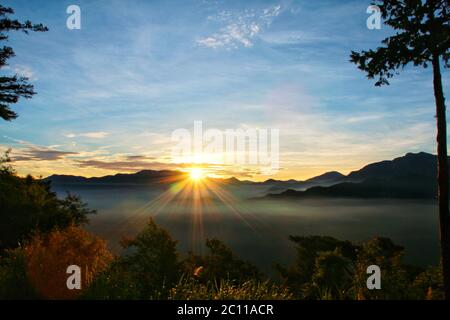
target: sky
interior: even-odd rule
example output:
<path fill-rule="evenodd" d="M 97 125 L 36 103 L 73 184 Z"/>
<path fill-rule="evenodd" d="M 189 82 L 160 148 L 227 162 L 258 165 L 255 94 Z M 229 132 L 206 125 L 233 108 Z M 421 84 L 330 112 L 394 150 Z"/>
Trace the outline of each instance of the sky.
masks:
<path fill-rule="evenodd" d="M 435 152 L 435 114 L 431 69 L 407 67 L 393 79 L 390 86 L 378 87 L 349 61 L 349 52 L 377 47 L 392 31 L 383 25 L 381 29 L 369 30 L 366 25 L 368 1 L 228 1 L 211 0 L 157 1 L 60 1 L 14 0 L 3 4 L 15 8 L 15 18 L 44 23 L 49 29 L 47 33 L 10 34 L 9 43 L 17 54 L 0 73 L 27 76 L 38 94 L 31 99 L 21 101 L 12 108 L 20 115 L 14 122 L 0 122 L 0 149 L 10 148 L 14 166 L 19 173 L 45 177 L 52 174 L 96 176 L 147 169 L 186 169 L 190 164 L 174 162 L 172 132 L 181 128 L 193 131 L 194 121 L 202 121 L 204 129 L 279 129 L 279 169 L 268 173 L 257 165 L 213 165 L 206 162 L 202 165 L 210 175 L 256 180 L 275 179 L 304 179 L 332 170 L 346 174 L 372 162 L 395 158 L 409 152 Z M 69 30 L 66 25 L 68 5 L 77 4 L 81 10 L 81 30 Z M 443 70 L 444 93 L 448 96 L 448 71 Z"/>

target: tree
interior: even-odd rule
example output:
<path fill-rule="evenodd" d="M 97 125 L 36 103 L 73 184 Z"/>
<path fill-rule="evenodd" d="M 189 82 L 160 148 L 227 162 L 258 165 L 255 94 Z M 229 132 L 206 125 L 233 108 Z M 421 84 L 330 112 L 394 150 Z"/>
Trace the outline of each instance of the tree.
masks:
<path fill-rule="evenodd" d="M 416 277 L 414 280 L 413 285 L 414 294 L 420 299 L 433 300 L 443 300 L 443 285 L 441 268 L 437 266 L 430 266 Z"/>
<path fill-rule="evenodd" d="M 396 34 L 383 40 L 382 45 L 375 50 L 364 51 L 360 52 L 351 51 L 351 62 L 356 64 L 358 68 L 366 72 L 369 79 L 378 77 L 375 86 L 388 85 L 389 81 L 399 70 L 411 63 L 415 66 L 427 67 L 430 63 L 433 68 L 433 76 L 434 92 L 436 107 L 437 133 L 438 172 L 437 176 L 440 230 L 441 256 L 445 295 L 446 299 L 450 299 L 450 232 L 449 199 L 449 183 L 447 149 L 446 110 L 441 78 L 440 65 L 442 59 L 445 67 L 449 67 L 450 50 L 449 0 L 379 0 L 372 3 L 378 6 L 385 24 L 396 30 Z"/>
<path fill-rule="evenodd" d="M 0 300 L 24 300 L 37 299 L 39 295 L 28 278 L 25 257 L 22 250 L 15 249 L 17 250 L 10 250 L 5 254 L 0 256 Z"/>
<path fill-rule="evenodd" d="M 355 261 L 359 247 L 348 241 L 341 241 L 331 237 L 325 236 L 290 236 L 289 238 L 296 246 L 297 256 L 293 264 L 286 269 L 280 265 L 275 265 L 285 285 L 294 293 L 296 298 L 305 299 L 312 299 L 317 298 L 317 289 L 319 284 L 324 284 L 324 280 L 317 283 L 318 280 L 326 278 L 330 279 L 330 274 L 337 272 L 343 276 L 347 273 L 348 261 Z M 342 281 L 336 278 L 336 274 L 334 274 L 334 280 L 328 283 L 335 287 L 332 291 L 336 292 L 336 284 Z M 330 271 L 338 266 L 338 270 Z"/>
<path fill-rule="evenodd" d="M 332 251 L 327 251 L 319 252 L 315 261 L 314 272 L 311 280 L 312 284 L 311 289 L 317 291 L 316 296 L 321 299 L 343 299 L 347 298 L 346 294 L 350 286 L 352 277 L 352 261 L 349 259 L 343 256 L 339 249 Z"/>
<path fill-rule="evenodd" d="M 35 93 L 33 85 L 28 83 L 28 78 L 16 75 L 10 76 L 0 76 L 0 117 L 7 121 L 17 118 L 18 115 L 10 109 L 10 105 L 18 102 L 20 97 L 28 99 L 32 97 Z M 14 13 L 14 9 L 0 5 L 0 41 L 7 41 L 8 37 L 7 32 L 12 31 L 21 31 L 28 35 L 28 31 L 41 32 L 48 31 L 48 28 L 41 24 L 34 24 L 30 21 L 21 22 L 17 20 L 12 20 L 7 16 Z M 10 58 L 16 56 L 11 46 L 3 46 L 0 50 L 0 69 L 7 66 L 7 60 Z"/>
<path fill-rule="evenodd" d="M 206 246 L 208 250 L 208 253 L 204 255 L 195 255 L 194 253 L 190 252 L 187 258 L 184 262 L 185 268 L 188 274 L 194 275 L 198 280 L 204 283 L 211 282 L 219 282 L 223 280 L 231 280 L 237 283 L 243 283 L 252 280 L 261 280 L 263 276 L 256 266 L 247 261 L 242 260 L 233 253 L 233 251 L 218 239 L 206 239 Z"/>
<path fill-rule="evenodd" d="M 353 288 L 354 294 L 357 299 L 377 299 L 388 300 L 411 299 L 415 298 L 411 289 L 411 284 L 418 273 L 402 262 L 402 258 L 404 253 L 404 248 L 393 243 L 390 238 L 376 237 L 363 243 L 358 251 L 357 259 L 354 263 Z M 371 265 L 376 265 L 380 267 L 381 273 L 381 286 L 382 290 L 368 290 L 366 282 L 368 278 L 367 267 Z"/>
<path fill-rule="evenodd" d="M 33 286 L 41 298 L 56 299 L 71 299 L 75 298 L 85 290 L 93 280 L 95 276 L 107 268 L 113 257 L 107 247 L 106 241 L 78 227 L 72 226 L 61 230 L 56 230 L 44 236 L 39 234 L 34 235 L 27 245 L 15 250 L 23 253 L 26 263 L 27 278 Z M 66 271 L 69 265 L 75 265 L 80 267 L 81 271 L 81 290 L 68 290 L 66 282 L 69 275 Z"/>
<path fill-rule="evenodd" d="M 177 243 L 166 230 L 160 227 L 150 218 L 144 230 L 138 234 L 135 238 L 130 240 L 126 239 L 121 242 L 126 250 L 126 254 L 121 258 L 121 262 L 123 269 L 130 276 L 138 291 L 141 299 L 155 298 L 159 299 L 164 298 L 172 287 L 177 281 L 181 273 L 181 265 L 176 247 Z"/>
<path fill-rule="evenodd" d="M 113 260 L 113 256 L 107 247 L 106 241 L 78 227 L 72 226 L 64 229 L 56 230 L 47 234 L 36 233 L 27 243 L 13 250 L 7 250 L 5 254 L 0 257 L 0 299 L 71 299 L 76 298 L 85 293 L 95 277 L 103 272 Z M 66 285 L 69 275 L 66 271 L 70 265 L 76 265 L 80 267 L 81 290 L 69 290 Z"/>
<path fill-rule="evenodd" d="M 59 199 L 55 193 L 51 191 L 49 183 L 29 176 L 25 178 L 19 177 L 9 163 L 8 151 L 4 156 L 0 158 L 0 256 L 4 249 L 11 249 L 16 247 L 22 242 L 29 239 L 34 232 L 48 233 L 57 228 L 63 228 L 73 225 L 81 225 L 88 222 L 88 215 L 96 212 L 88 208 L 86 203 L 82 202 L 80 198 L 69 194 L 65 199 Z"/>

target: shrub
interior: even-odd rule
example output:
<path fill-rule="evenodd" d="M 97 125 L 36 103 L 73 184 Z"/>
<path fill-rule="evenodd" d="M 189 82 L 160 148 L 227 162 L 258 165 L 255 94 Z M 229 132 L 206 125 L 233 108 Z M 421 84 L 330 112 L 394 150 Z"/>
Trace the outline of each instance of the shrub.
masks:
<path fill-rule="evenodd" d="M 196 278 L 203 282 L 231 279 L 240 283 L 250 280 L 260 280 L 263 276 L 255 266 L 250 263 L 239 258 L 222 242 L 216 239 L 206 239 L 206 246 L 208 250 L 208 254 L 201 256 L 190 253 L 184 263 L 187 274 L 196 274 Z"/>
<path fill-rule="evenodd" d="M 9 159 L 7 153 L 0 161 L 0 211 L 1 215 L 0 232 L 0 254 L 6 249 L 16 248 L 21 243 L 30 239 L 34 232 L 47 233 L 57 228 L 61 229 L 73 225 L 81 225 L 88 222 L 87 215 L 96 211 L 88 209 L 86 204 L 82 202 L 80 198 L 70 194 L 64 199 L 58 199 L 55 193 L 50 191 L 50 184 L 42 180 L 35 179 L 29 175 L 25 178 L 17 176 L 13 169 L 7 165 Z"/>
<path fill-rule="evenodd" d="M 276 285 L 266 281 L 249 280 L 240 284 L 231 280 L 209 281 L 205 283 L 201 283 L 192 278 L 186 277 L 188 278 L 182 278 L 179 282 L 170 292 L 169 299 L 180 300 L 282 300 L 291 299 L 292 296 L 287 289 Z"/>
<path fill-rule="evenodd" d="M 441 266 L 431 266 L 417 276 L 413 283 L 414 294 L 415 294 L 417 299 L 436 300 L 443 300 L 444 296 L 442 270 Z"/>
<path fill-rule="evenodd" d="M 178 280 L 181 274 L 181 265 L 176 248 L 177 242 L 173 240 L 168 232 L 164 229 L 156 225 L 153 219 L 149 219 L 148 223 L 143 231 L 131 240 L 124 241 L 123 245 L 127 252 L 122 256 L 118 262 L 116 272 L 122 273 L 122 279 L 115 277 L 113 283 L 121 283 L 125 277 L 137 291 L 140 299 L 161 299 L 167 296 L 167 293 Z"/>
<path fill-rule="evenodd" d="M 25 258 L 21 250 L 8 250 L 0 260 L 0 300 L 21 299 L 37 299 L 39 296 L 29 281 L 27 275 Z"/>
<path fill-rule="evenodd" d="M 408 274 L 406 267 L 402 262 L 402 258 L 404 250 L 401 246 L 396 245 L 388 238 L 377 237 L 362 244 L 361 248 L 358 253 L 357 259 L 355 263 L 354 286 L 354 292 L 357 299 L 380 299 L 384 300 L 391 299 L 410 299 L 414 298 L 410 289 L 411 284 L 413 280 L 412 275 Z M 379 266 L 381 270 L 382 290 L 368 290 L 366 282 L 368 276 L 366 272 L 369 265 L 375 265 Z"/>
<path fill-rule="evenodd" d="M 91 234 L 79 227 L 71 226 L 63 230 L 56 230 L 46 235 L 36 234 L 29 243 L 17 250 L 22 252 L 26 262 L 26 269 L 27 277 L 40 296 L 44 298 L 55 299 L 71 299 L 82 293 L 83 290 L 87 288 L 95 276 L 106 268 L 113 258 L 106 246 L 106 242 L 100 238 Z M 67 267 L 71 265 L 78 265 L 81 269 L 82 290 L 70 290 L 67 287 L 66 283 L 67 279 L 70 275 L 66 273 Z"/>

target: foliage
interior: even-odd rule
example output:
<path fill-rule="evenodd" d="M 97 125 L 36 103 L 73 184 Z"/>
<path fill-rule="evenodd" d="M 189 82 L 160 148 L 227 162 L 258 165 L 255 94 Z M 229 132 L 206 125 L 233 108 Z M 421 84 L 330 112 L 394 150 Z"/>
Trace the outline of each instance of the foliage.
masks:
<path fill-rule="evenodd" d="M 18 76 L 17 74 L 12 76 L 0 76 L 0 117 L 8 121 L 16 118 L 17 114 L 10 109 L 10 105 L 18 102 L 20 97 L 27 98 L 31 98 L 35 93 L 33 89 L 33 85 L 29 84 L 26 77 Z M 21 31 L 27 34 L 31 31 L 36 32 L 44 32 L 49 30 L 43 24 L 33 24 L 29 21 L 21 22 L 15 19 L 10 19 L 8 15 L 14 14 L 14 9 L 0 5 L 0 41 L 7 41 L 9 37 L 7 33 L 11 31 Z M 7 60 L 16 55 L 10 46 L 3 46 L 0 50 L 0 69 L 7 65 Z"/>
<path fill-rule="evenodd" d="M 120 257 L 114 260 L 105 270 L 96 277 L 91 285 L 81 297 L 82 299 L 99 300 L 135 300 L 143 298 L 140 291 L 141 289 L 138 285 L 139 281 L 136 276 L 136 275 L 129 271 L 122 262 Z"/>
<path fill-rule="evenodd" d="M 1 264 L 0 279 L 2 286 L 1 296 L 9 297 L 59 299 L 72 299 L 84 291 L 96 275 L 107 267 L 113 258 L 106 246 L 106 241 L 78 227 L 71 226 L 61 230 L 56 230 L 46 235 L 37 234 L 24 246 L 8 251 Z M 82 290 L 68 290 L 66 283 L 68 276 L 66 270 L 69 265 L 78 265 L 81 270 L 81 282 Z"/>
<path fill-rule="evenodd" d="M 124 255 L 118 258 L 97 278 L 83 297 L 89 299 L 156 299 L 175 298 L 187 294 L 189 288 L 198 287 L 199 294 L 206 295 L 225 296 L 250 294 L 252 290 L 256 293 L 276 296 L 272 286 L 259 280 L 261 275 L 257 268 L 250 264 L 237 258 L 227 246 L 218 240 L 214 239 L 205 241 L 210 253 L 202 256 L 191 253 L 182 261 L 176 250 L 176 243 L 167 231 L 157 226 L 151 218 L 145 229 L 133 240 L 124 240 L 123 244 L 127 251 Z M 227 286 L 222 288 L 222 284 Z"/>
<path fill-rule="evenodd" d="M 204 283 L 213 281 L 217 281 L 231 279 L 240 283 L 250 280 L 261 280 L 262 275 L 256 267 L 250 263 L 242 260 L 235 256 L 230 248 L 229 248 L 222 242 L 217 239 L 206 239 L 206 246 L 209 252 L 205 255 L 196 255 L 191 252 L 185 260 L 184 265 L 187 273 L 195 276 L 196 278 Z"/>
<path fill-rule="evenodd" d="M 355 272 L 353 284 L 356 296 L 360 299 L 381 299 L 385 300 L 394 299 L 412 299 L 413 297 L 409 295 L 409 288 L 414 278 L 415 273 L 411 274 L 401 260 L 404 249 L 394 244 L 390 239 L 386 238 L 376 237 L 362 245 L 357 257 L 355 264 Z M 375 265 L 379 266 L 381 270 L 382 290 L 371 290 L 367 289 L 366 281 L 368 276 L 366 270 L 369 265 Z"/>
<path fill-rule="evenodd" d="M 443 289 L 443 285 L 442 270 L 440 266 L 436 266 L 429 267 L 423 272 L 418 275 L 414 281 L 413 286 L 414 294 L 417 299 L 436 300 L 440 300 L 444 299 Z"/>
<path fill-rule="evenodd" d="M 320 299 L 330 299 L 335 298 L 340 299 L 344 299 L 348 297 L 349 284 L 352 278 L 352 269 L 351 260 L 343 256 L 339 248 L 332 251 L 327 251 L 319 252 L 315 261 L 314 271 L 311 279 L 311 283 L 306 287 L 304 292 L 306 297 L 311 298 L 316 297 Z"/>
<path fill-rule="evenodd" d="M 263 276 L 255 266 L 239 258 L 223 243 L 216 239 L 207 239 L 206 244 L 208 251 L 205 255 L 190 254 L 182 260 L 176 249 L 176 243 L 167 231 L 158 226 L 150 219 L 144 230 L 133 239 L 122 241 L 126 253 L 114 259 L 107 249 L 105 241 L 89 234 L 76 226 L 87 222 L 87 214 L 92 212 L 79 198 L 69 194 L 65 199 L 58 199 L 47 183 L 29 177 L 19 178 L 9 164 L 8 152 L 3 158 L 0 165 L 0 245 L 3 250 L 3 257 L 0 256 L 0 298 L 6 299 L 59 298 L 75 298 L 75 291 L 67 291 L 65 283 L 68 276 L 65 272 L 67 267 L 72 264 L 80 265 L 87 276 L 83 280 L 83 291 L 78 293 L 80 298 L 87 299 L 326 299 L 443 299 L 442 273 L 435 266 L 422 271 L 402 263 L 403 248 L 394 244 L 389 238 L 378 238 L 359 244 L 322 236 L 291 236 L 290 240 L 296 244 L 297 257 L 293 264 L 287 268 L 278 265 L 277 269 L 283 281 L 281 287 L 268 280 L 262 280 Z M 373 264 L 380 266 L 382 274 L 382 290 L 368 290 L 366 286 L 367 275 L 366 268 Z M 14 250 L 8 249 L 17 247 L 21 243 L 27 243 Z"/>
<path fill-rule="evenodd" d="M 94 278 L 96 274 L 105 269 L 111 261 L 113 257 L 107 248 L 106 241 L 78 227 L 71 226 L 63 230 L 56 230 L 45 236 L 35 235 L 29 243 L 22 249 L 26 260 L 27 274 L 30 281 L 42 297 L 54 299 L 64 299 L 73 298 L 80 293 L 78 290 L 69 290 L 66 285 L 66 281 L 68 276 L 66 272 L 68 266 L 73 265 L 79 266 L 81 270 L 82 289 L 87 287 Z"/>
<path fill-rule="evenodd" d="M 9 160 L 8 153 L 6 153 L 0 165 L 0 252 L 9 248 L 15 248 L 22 242 L 30 238 L 34 232 L 48 233 L 56 228 L 63 228 L 73 225 L 80 225 L 86 223 L 88 214 L 96 213 L 85 205 L 79 197 L 70 194 L 64 199 L 59 199 L 56 194 L 50 190 L 50 184 L 41 180 L 35 179 L 30 176 L 23 178 L 18 176 L 8 164 Z"/>
<path fill-rule="evenodd" d="M 450 44 L 449 5 L 448 0 L 429 0 L 425 1 L 417 0 L 379 0 L 374 2 L 380 9 L 384 23 L 397 31 L 395 35 L 387 38 L 382 41 L 383 46 L 359 53 L 354 51 L 351 52 L 351 62 L 357 64 L 358 68 L 366 72 L 369 80 L 378 76 L 377 86 L 389 84 L 388 79 L 393 77 L 397 70 L 402 68 L 411 62 L 416 66 L 426 67 L 433 60 L 433 56 L 441 56 L 448 68 L 450 55 L 449 48 Z"/>
<path fill-rule="evenodd" d="M 178 300 L 284 300 L 291 299 L 292 296 L 287 289 L 276 285 L 267 281 L 250 280 L 239 284 L 237 282 L 230 280 L 210 281 L 203 283 L 191 278 L 181 278 L 177 285 L 170 291 L 169 299 Z"/>
<path fill-rule="evenodd" d="M 176 241 L 174 241 L 166 230 L 157 226 L 153 219 L 149 219 L 148 223 L 145 228 L 136 238 L 125 243 L 125 247 L 129 252 L 123 258 L 123 263 L 127 271 L 131 273 L 136 281 L 136 284 L 143 297 L 154 297 L 157 292 L 164 294 L 165 289 L 170 287 L 176 282 L 180 275 L 181 267 L 178 254 L 176 248 Z"/>
<path fill-rule="evenodd" d="M 11 299 L 11 300 L 20 299 L 34 299 L 38 298 L 38 295 L 29 281 L 26 270 L 26 261 L 23 252 L 18 250 L 10 250 L 4 256 L 0 258 L 0 300 Z"/>
<path fill-rule="evenodd" d="M 321 236 L 313 236 L 303 237 L 291 236 L 290 240 L 296 244 L 297 256 L 295 262 L 291 266 L 287 268 L 277 265 L 276 267 L 283 281 L 292 291 L 297 298 L 312 298 L 311 293 L 318 290 L 317 287 L 320 283 L 311 283 L 311 279 L 315 276 L 317 281 L 323 282 L 323 277 L 329 277 L 328 271 L 324 269 L 329 262 L 340 260 L 340 264 L 347 265 L 343 262 L 348 260 L 353 261 L 356 256 L 357 247 L 348 241 L 341 241 L 331 237 Z M 342 268 L 341 272 L 344 276 L 345 272 Z M 324 256 L 325 251 L 329 253 Z"/>
<path fill-rule="evenodd" d="M 366 72 L 368 78 L 373 79 L 377 76 L 376 86 L 388 85 L 391 78 L 407 65 L 421 66 L 427 68 L 430 63 L 433 68 L 433 86 L 436 105 L 438 168 L 437 182 L 438 186 L 439 221 L 440 227 L 441 263 L 445 296 L 450 300 L 450 247 L 449 192 L 449 183 L 447 145 L 446 110 L 444 92 L 442 85 L 440 65 L 442 60 L 446 69 L 450 66 L 449 62 L 450 56 L 450 17 L 449 13 L 450 7 L 448 0 L 376 0 L 373 4 L 378 6 L 385 24 L 395 31 L 394 35 L 384 39 L 381 46 L 374 50 L 358 52 L 352 51 L 350 61 L 358 66 L 361 70 Z M 387 297 L 398 296 L 399 292 L 391 291 Z M 396 279 L 406 277 L 400 273 L 392 276 Z M 408 293 L 404 293 L 403 297 L 408 297 Z"/>
<path fill-rule="evenodd" d="M 150 219 L 145 229 L 132 240 L 124 241 L 125 254 L 114 259 L 107 249 L 104 241 L 76 227 L 69 227 L 63 230 L 56 230 L 45 236 L 38 234 L 25 246 L 12 250 L 0 261 L 0 298 L 6 299 L 25 298 L 74 298 L 76 294 L 65 289 L 65 282 L 68 275 L 64 272 L 69 264 L 81 265 L 86 275 L 83 279 L 83 290 L 77 298 L 84 299 L 300 299 L 443 299 L 442 275 L 438 267 L 431 267 L 423 271 L 402 263 L 403 248 L 394 244 L 390 239 L 380 237 L 358 244 L 322 236 L 290 237 L 297 246 L 298 257 L 294 264 L 286 269 L 278 266 L 283 283 L 277 284 L 271 280 L 264 280 L 256 267 L 235 257 L 231 250 L 218 240 L 207 240 L 209 252 L 203 256 L 191 254 L 182 261 L 176 249 L 176 243 L 167 231 L 159 227 Z M 381 268 L 382 290 L 368 290 L 366 285 L 367 277 L 367 266 L 377 264 Z"/>
<path fill-rule="evenodd" d="M 353 244 L 347 241 L 341 241 L 330 237 L 311 236 L 307 237 L 291 237 L 291 240 L 297 244 L 297 259 L 293 265 L 287 268 L 277 267 L 283 282 L 292 293 L 295 298 L 302 299 L 323 299 L 327 300 L 334 299 L 380 299 L 384 300 L 397 299 L 442 299 L 442 276 L 436 267 L 430 268 L 424 271 L 419 268 L 407 265 L 402 262 L 403 248 L 395 244 L 389 238 L 376 237 L 368 241 L 358 244 Z M 371 265 L 376 265 L 380 267 L 381 271 L 382 286 L 381 290 L 369 290 L 366 283 L 368 276 L 367 267 Z"/>
<path fill-rule="evenodd" d="M 176 243 L 167 231 L 160 227 L 150 218 L 144 230 L 133 239 L 129 240 L 124 240 L 122 244 L 126 250 L 125 254 L 119 259 L 107 270 L 101 276 L 93 285 L 87 297 L 94 299 L 112 299 L 124 297 L 128 299 L 136 298 L 145 299 L 155 299 L 167 297 L 168 292 L 173 285 L 177 282 L 181 274 L 181 265 L 176 248 Z"/>
<path fill-rule="evenodd" d="M 5 153 L 1 156 L 0 157 L 0 173 L 3 175 L 11 175 L 15 173 L 15 171 L 11 164 L 10 165 L 11 161 L 9 154 L 10 154 L 12 149 L 10 147 L 9 149 L 5 151 Z"/>

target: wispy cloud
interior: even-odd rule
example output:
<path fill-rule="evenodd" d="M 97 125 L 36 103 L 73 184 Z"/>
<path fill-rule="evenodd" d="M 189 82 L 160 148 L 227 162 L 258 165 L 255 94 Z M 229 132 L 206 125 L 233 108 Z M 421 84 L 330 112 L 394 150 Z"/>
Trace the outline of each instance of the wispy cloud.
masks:
<path fill-rule="evenodd" d="M 34 81 L 38 80 L 35 74 L 35 73 L 31 67 L 27 65 L 23 65 L 17 64 L 18 65 L 7 66 L 3 69 L 10 71 L 20 77 L 23 77 L 28 78 L 29 81 Z"/>
<path fill-rule="evenodd" d="M 270 92 L 259 105 L 259 109 L 267 115 L 267 126 L 280 129 L 280 160 L 283 167 L 289 169 L 279 175 L 286 177 L 301 177 L 305 178 L 331 170 L 338 170 L 344 173 L 357 169 L 370 162 L 393 158 L 409 151 L 413 152 L 422 151 L 431 152 L 434 138 L 434 125 L 432 117 L 424 121 L 422 113 L 418 115 L 405 110 L 393 110 L 388 113 L 378 112 L 361 112 L 351 116 L 330 111 L 329 107 L 323 101 L 312 96 L 302 87 L 284 86 Z M 360 104 L 361 109 L 366 109 L 363 100 Z M 297 172 L 298 176 L 292 173 Z"/>
<path fill-rule="evenodd" d="M 209 36 L 198 39 L 197 43 L 202 46 L 210 48 L 217 48 L 234 49 L 240 46 L 249 47 L 253 46 L 253 38 L 257 35 L 265 28 L 269 27 L 275 17 L 279 15 L 281 11 L 281 6 L 277 5 L 260 10 L 250 9 L 242 11 L 222 11 L 218 14 L 214 16 L 209 16 L 208 19 L 223 25 L 218 32 L 216 32 Z"/>
<path fill-rule="evenodd" d="M 98 160 L 94 159 L 80 160 L 76 160 L 76 163 L 81 167 L 86 167 L 98 169 L 104 169 L 113 171 L 126 172 L 133 172 L 147 169 L 158 170 L 172 168 L 172 169 L 180 167 L 173 164 L 155 161 L 151 161 L 141 160 L 146 158 L 136 159 L 131 159 L 127 159 L 109 160 Z"/>
<path fill-rule="evenodd" d="M 303 44 L 317 44 L 323 42 L 336 41 L 336 38 L 321 34 L 310 31 L 288 30 L 289 31 L 284 31 L 270 32 L 260 35 L 260 38 L 264 41 L 271 44 L 280 45 Z"/>
<path fill-rule="evenodd" d="M 93 132 L 75 133 L 69 133 L 65 134 L 65 137 L 70 138 L 82 137 L 95 139 L 99 139 L 104 138 L 110 134 L 108 132 L 100 131 L 95 131 L 97 132 Z"/>
<path fill-rule="evenodd" d="M 56 150 L 51 149 L 47 148 L 42 148 L 32 147 L 27 149 L 17 151 L 17 155 L 13 154 L 12 159 L 13 162 L 24 161 L 54 161 L 63 159 L 67 156 L 71 156 L 79 154 L 76 152 L 72 152 Z"/>
<path fill-rule="evenodd" d="M 350 123 L 359 123 L 363 122 L 374 121 L 382 119 L 388 115 L 384 114 L 362 114 L 360 115 L 352 116 L 345 119 L 345 122 Z"/>

